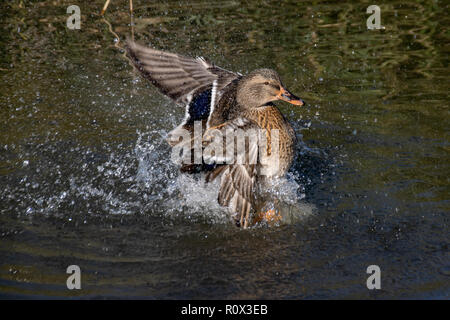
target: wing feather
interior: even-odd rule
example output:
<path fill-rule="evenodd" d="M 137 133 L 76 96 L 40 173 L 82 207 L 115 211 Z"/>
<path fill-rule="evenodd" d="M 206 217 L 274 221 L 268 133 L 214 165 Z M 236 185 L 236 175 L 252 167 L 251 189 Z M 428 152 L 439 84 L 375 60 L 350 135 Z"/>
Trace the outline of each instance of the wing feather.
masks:
<path fill-rule="evenodd" d="M 246 152 L 244 157 L 245 161 L 242 163 L 236 163 L 239 148 L 234 148 L 234 162 L 220 165 L 214 170 L 208 173 L 205 181 L 209 182 L 221 176 L 221 180 L 218 198 L 219 204 L 228 207 L 232 212 L 237 214 L 236 222 L 245 229 L 249 224 L 251 209 L 255 207 L 255 199 L 254 192 L 257 179 L 258 165 L 258 142 L 253 141 L 254 143 L 248 145 L 239 152 Z M 250 120 L 243 118 L 238 118 L 221 125 L 220 130 L 225 137 L 227 131 L 240 129 L 244 131 L 244 134 L 250 130 L 259 128 L 255 123 Z M 219 148 L 224 139 L 211 139 L 210 134 L 213 129 L 209 129 L 205 132 L 204 139 L 207 147 L 209 146 L 211 150 L 215 147 Z M 231 159 L 224 156 L 218 158 L 216 154 L 209 156 L 204 154 L 205 160 L 212 162 L 224 160 L 228 162 Z M 225 156 L 227 145 L 221 147 Z M 227 139 L 225 143 L 230 143 Z M 232 143 L 234 144 L 234 138 Z M 249 142 L 253 140 L 249 139 Z"/>
<path fill-rule="evenodd" d="M 223 69 L 214 65 L 203 58 L 191 58 L 176 54 L 157 50 L 147 47 L 131 41 L 127 41 L 127 53 L 135 67 L 141 72 L 143 76 L 152 82 L 161 92 L 180 104 L 185 105 L 188 101 L 188 96 L 193 93 L 200 93 L 215 81 L 217 81 L 219 91 L 241 75 L 236 73 Z"/>

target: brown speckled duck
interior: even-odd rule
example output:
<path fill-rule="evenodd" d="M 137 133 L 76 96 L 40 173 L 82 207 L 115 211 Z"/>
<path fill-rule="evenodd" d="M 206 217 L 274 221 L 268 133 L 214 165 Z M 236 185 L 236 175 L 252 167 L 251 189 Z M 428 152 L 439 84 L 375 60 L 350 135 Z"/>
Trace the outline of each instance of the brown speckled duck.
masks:
<path fill-rule="evenodd" d="M 270 132 L 277 128 L 279 141 L 279 154 L 276 165 L 273 161 L 261 161 L 255 141 L 246 143 L 245 151 L 247 155 L 244 162 L 222 163 L 214 154 L 201 164 L 185 164 L 180 169 L 185 172 L 207 171 L 206 181 L 210 182 L 220 176 L 221 180 L 218 201 L 220 205 L 228 207 L 234 216 L 237 225 L 246 228 L 253 222 L 263 220 L 270 222 L 278 219 L 274 214 L 274 209 L 263 212 L 257 212 L 259 186 L 266 184 L 271 180 L 284 176 L 292 164 L 294 153 L 295 135 L 291 126 L 272 102 L 276 100 L 282 100 L 297 106 L 303 106 L 304 102 L 285 89 L 276 71 L 268 69 L 259 69 L 245 75 L 229 71 L 216 66 L 203 58 L 190 58 L 149 48 L 130 41 L 127 44 L 127 53 L 136 68 L 164 94 L 186 108 L 185 120 L 169 134 L 168 143 L 175 147 L 179 142 L 177 132 L 183 129 L 193 133 L 195 120 L 202 123 L 203 148 L 211 142 L 211 133 L 213 129 L 225 132 L 241 130 L 245 133 L 253 129 L 263 129 L 269 133 L 266 153 L 270 154 Z"/>

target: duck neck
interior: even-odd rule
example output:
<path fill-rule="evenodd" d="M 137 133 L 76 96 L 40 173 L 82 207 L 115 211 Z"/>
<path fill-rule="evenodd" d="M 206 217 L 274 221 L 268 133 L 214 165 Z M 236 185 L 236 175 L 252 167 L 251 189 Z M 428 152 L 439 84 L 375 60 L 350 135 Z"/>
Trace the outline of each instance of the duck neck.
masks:
<path fill-rule="evenodd" d="M 236 98 L 238 104 L 244 109 L 252 109 L 260 106 L 260 103 L 255 99 L 253 90 L 248 81 L 244 78 L 239 83 L 237 87 Z"/>

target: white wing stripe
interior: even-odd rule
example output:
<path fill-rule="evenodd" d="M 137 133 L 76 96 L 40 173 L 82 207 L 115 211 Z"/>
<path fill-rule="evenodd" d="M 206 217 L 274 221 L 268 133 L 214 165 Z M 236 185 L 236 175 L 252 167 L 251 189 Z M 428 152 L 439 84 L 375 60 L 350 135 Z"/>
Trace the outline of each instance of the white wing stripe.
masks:
<path fill-rule="evenodd" d="M 211 98 L 210 111 L 207 122 L 207 128 L 211 127 L 210 126 L 209 122 L 210 122 L 211 115 L 212 115 L 214 111 L 216 98 L 217 92 L 217 80 L 214 80 L 213 83 L 213 85 L 211 93 Z"/>

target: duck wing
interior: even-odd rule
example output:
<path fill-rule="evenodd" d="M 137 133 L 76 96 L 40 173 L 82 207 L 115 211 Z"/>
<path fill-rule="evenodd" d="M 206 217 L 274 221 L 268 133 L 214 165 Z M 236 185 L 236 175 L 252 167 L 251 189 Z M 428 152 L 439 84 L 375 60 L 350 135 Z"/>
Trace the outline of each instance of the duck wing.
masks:
<path fill-rule="evenodd" d="M 204 91 L 209 89 L 213 91 L 214 95 L 210 94 L 199 100 L 209 100 L 209 104 L 215 99 L 215 94 L 224 88 L 232 81 L 240 76 L 239 74 L 220 68 L 209 62 L 205 58 L 199 57 L 195 59 L 172 53 L 157 50 L 144 46 L 132 41 L 128 41 L 126 47 L 128 55 L 135 66 L 145 78 L 146 78 L 164 94 L 172 99 L 177 103 L 185 105 L 190 103 L 196 95 L 201 95 Z"/>
<path fill-rule="evenodd" d="M 205 133 L 203 138 L 204 144 L 203 157 L 206 163 L 215 163 L 217 166 L 214 170 L 209 172 L 206 177 L 206 181 L 209 182 L 220 176 L 221 182 L 218 197 L 218 201 L 220 205 L 228 207 L 232 212 L 237 214 L 236 222 L 242 227 L 246 228 L 249 224 L 250 210 L 255 208 L 255 190 L 260 164 L 258 160 L 259 154 L 259 148 L 261 147 L 259 135 L 261 131 L 258 125 L 249 119 L 240 117 L 224 123 L 217 127 L 208 129 Z M 230 134 L 235 137 L 230 139 Z M 227 153 L 228 150 L 232 151 Z"/>

